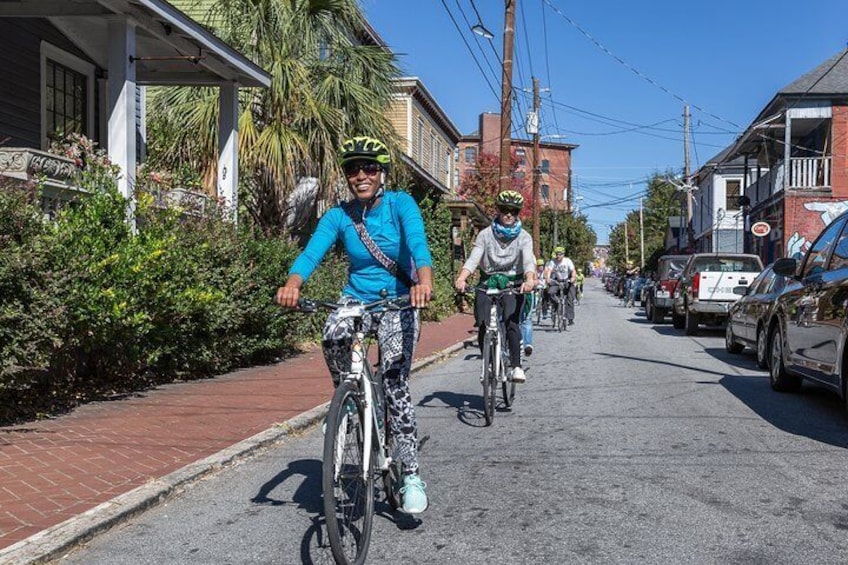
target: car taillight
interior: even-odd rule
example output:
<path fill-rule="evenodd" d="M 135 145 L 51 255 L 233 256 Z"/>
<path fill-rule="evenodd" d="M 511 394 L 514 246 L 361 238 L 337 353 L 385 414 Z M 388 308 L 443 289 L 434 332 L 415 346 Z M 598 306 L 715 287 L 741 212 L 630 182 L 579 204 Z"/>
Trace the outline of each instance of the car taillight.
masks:
<path fill-rule="evenodd" d="M 693 274 L 692 282 L 692 286 L 693 296 L 697 297 L 699 293 L 700 277 L 700 273 L 697 272 Z"/>

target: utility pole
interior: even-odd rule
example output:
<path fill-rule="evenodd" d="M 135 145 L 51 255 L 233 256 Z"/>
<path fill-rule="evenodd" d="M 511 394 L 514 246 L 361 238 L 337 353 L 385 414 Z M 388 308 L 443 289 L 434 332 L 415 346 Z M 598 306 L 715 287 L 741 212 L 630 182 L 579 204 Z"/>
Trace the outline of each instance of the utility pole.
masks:
<path fill-rule="evenodd" d="M 644 245 L 644 231 L 643 208 L 643 198 L 640 197 L 640 207 L 639 211 L 640 227 L 640 252 L 641 264 L 640 266 L 643 272 L 644 271 L 645 265 L 645 259 L 644 254 L 645 250 Z"/>
<path fill-rule="evenodd" d="M 540 199 L 539 150 L 540 137 L 539 135 L 540 123 L 540 117 L 539 113 L 540 101 L 539 79 L 534 77 L 533 80 L 533 113 L 534 119 L 533 144 L 532 177 L 532 189 L 533 207 L 532 211 L 533 231 L 534 253 L 538 259 L 541 253 L 540 244 Z"/>
<path fill-rule="evenodd" d="M 514 43 L 514 32 L 515 12 L 517 0 L 505 0 L 505 14 L 503 48 L 502 85 L 501 108 L 501 139 L 499 177 L 499 191 L 509 190 L 511 178 L 510 162 L 511 150 L 511 104 L 512 82 L 512 70 Z"/>
<path fill-rule="evenodd" d="M 688 245 L 692 246 L 694 242 L 691 228 L 693 204 L 692 199 L 693 198 L 690 177 L 690 158 L 689 149 L 690 127 L 690 120 L 689 105 L 684 105 L 684 181 L 686 188 L 686 203 L 687 207 L 686 214 L 686 229 L 688 241 Z"/>
<path fill-rule="evenodd" d="M 553 218 L 554 222 L 553 235 L 553 245 L 555 248 L 558 244 L 558 210 L 557 193 L 557 189 L 553 189 L 550 193 L 551 197 L 551 202 L 553 209 Z"/>

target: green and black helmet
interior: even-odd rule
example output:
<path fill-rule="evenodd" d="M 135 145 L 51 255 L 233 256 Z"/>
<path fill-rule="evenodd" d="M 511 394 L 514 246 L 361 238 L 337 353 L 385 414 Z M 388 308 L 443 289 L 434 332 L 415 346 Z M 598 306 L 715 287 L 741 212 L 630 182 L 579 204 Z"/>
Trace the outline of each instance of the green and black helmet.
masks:
<path fill-rule="evenodd" d="M 363 160 L 372 161 L 380 164 L 388 174 L 391 162 L 389 150 L 383 142 L 378 139 L 365 136 L 358 136 L 347 140 L 343 143 L 338 153 L 340 163 L 343 168 L 345 164 L 356 160 Z"/>
<path fill-rule="evenodd" d="M 509 209 L 521 210 L 524 203 L 524 199 L 520 192 L 512 190 L 506 190 L 499 193 L 496 200 L 496 206 Z"/>

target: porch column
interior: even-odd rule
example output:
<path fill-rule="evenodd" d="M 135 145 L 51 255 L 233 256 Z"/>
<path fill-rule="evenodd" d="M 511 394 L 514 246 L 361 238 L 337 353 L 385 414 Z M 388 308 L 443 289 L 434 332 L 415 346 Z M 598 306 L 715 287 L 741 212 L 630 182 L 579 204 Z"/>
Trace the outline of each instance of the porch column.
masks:
<path fill-rule="evenodd" d="M 115 17 L 108 20 L 108 138 L 108 153 L 112 162 L 120 167 L 121 175 L 118 181 L 118 188 L 122 196 L 127 199 L 127 221 L 135 232 L 135 216 L 136 202 L 134 193 L 136 165 L 136 115 L 137 111 L 136 94 L 136 65 L 132 59 L 136 54 L 136 24 L 125 17 Z"/>
<path fill-rule="evenodd" d="M 792 179 L 791 172 L 792 163 L 791 162 L 791 123 L 792 119 L 789 111 L 786 112 L 786 125 L 784 133 L 784 155 L 783 178 L 783 190 L 786 191 L 789 187 Z"/>
<path fill-rule="evenodd" d="M 219 123 L 218 142 L 219 146 L 217 190 L 218 197 L 224 199 L 227 207 L 230 211 L 230 216 L 233 223 L 237 224 L 238 216 L 238 117 L 239 113 L 238 100 L 238 83 L 233 82 L 222 84 L 219 89 Z"/>

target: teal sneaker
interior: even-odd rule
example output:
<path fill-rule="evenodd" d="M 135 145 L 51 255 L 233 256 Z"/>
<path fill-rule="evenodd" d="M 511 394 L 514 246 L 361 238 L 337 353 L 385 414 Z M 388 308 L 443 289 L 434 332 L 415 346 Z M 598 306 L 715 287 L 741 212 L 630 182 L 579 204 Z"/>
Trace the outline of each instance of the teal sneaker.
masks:
<path fill-rule="evenodd" d="M 402 510 L 408 514 L 416 514 L 424 512 L 428 506 L 428 500 L 425 491 L 426 485 L 420 478 L 418 474 L 403 475 L 403 486 L 399 491 L 402 496 Z"/>

